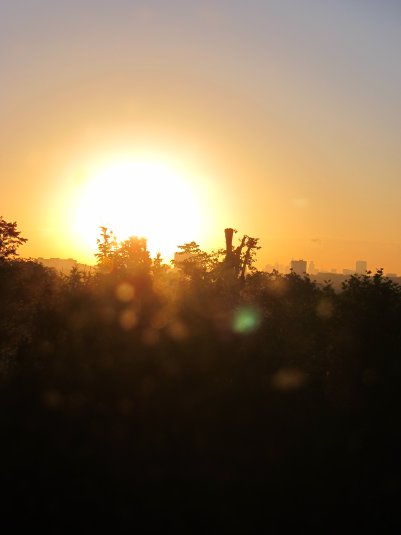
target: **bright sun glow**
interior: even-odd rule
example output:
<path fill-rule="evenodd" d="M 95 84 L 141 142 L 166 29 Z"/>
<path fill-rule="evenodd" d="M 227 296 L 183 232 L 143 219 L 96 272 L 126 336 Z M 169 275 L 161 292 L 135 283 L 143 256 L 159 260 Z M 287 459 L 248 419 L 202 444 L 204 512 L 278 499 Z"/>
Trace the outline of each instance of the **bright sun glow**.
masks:
<path fill-rule="evenodd" d="M 171 257 L 179 244 L 196 239 L 199 227 L 199 204 L 194 187 L 189 180 L 172 166 L 163 162 L 147 160 L 125 160 L 104 164 L 91 170 L 87 179 L 78 194 L 75 230 L 93 250 L 100 233 L 99 226 L 105 226 L 114 231 L 119 241 L 133 235 L 147 238 L 149 251 L 154 255 L 159 251 L 167 259 Z"/>

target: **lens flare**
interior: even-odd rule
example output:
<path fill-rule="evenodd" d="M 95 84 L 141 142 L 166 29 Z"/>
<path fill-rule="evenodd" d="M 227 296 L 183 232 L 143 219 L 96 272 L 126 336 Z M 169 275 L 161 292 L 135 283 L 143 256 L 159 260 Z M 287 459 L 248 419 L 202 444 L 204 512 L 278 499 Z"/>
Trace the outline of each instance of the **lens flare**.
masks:
<path fill-rule="evenodd" d="M 249 307 L 241 307 L 235 311 L 233 321 L 232 327 L 234 332 L 241 334 L 247 334 L 255 331 L 260 326 L 261 322 L 261 316 L 260 311 L 255 307 Z"/>

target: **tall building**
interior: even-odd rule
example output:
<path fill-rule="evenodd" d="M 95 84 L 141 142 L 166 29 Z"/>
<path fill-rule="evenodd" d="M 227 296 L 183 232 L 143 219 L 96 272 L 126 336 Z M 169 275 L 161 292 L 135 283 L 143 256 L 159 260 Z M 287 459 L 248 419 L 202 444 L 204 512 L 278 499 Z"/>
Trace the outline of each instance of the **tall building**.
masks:
<path fill-rule="evenodd" d="M 304 260 L 292 260 L 291 262 L 291 266 L 292 272 L 297 274 L 300 275 L 307 273 L 307 262 Z"/>
<path fill-rule="evenodd" d="M 308 273 L 312 275 L 314 275 L 318 273 L 318 271 L 315 265 L 314 261 L 310 261 L 309 264 Z"/>
<path fill-rule="evenodd" d="M 364 260 L 360 260 L 356 261 L 356 273 L 359 274 L 365 274 L 367 270 L 367 262 Z"/>

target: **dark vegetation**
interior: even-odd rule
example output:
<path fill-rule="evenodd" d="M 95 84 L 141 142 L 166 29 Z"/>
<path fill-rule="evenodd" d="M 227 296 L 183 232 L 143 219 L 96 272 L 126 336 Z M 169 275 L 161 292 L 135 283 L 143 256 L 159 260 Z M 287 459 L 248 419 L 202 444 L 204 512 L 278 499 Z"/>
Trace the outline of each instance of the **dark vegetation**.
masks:
<path fill-rule="evenodd" d="M 0 246 L 0 435 L 3 520 L 50 523 L 56 531 L 77 528 L 80 513 L 93 527 L 111 520 L 116 528 L 137 527 L 139 532 L 170 527 L 184 531 L 255 531 L 262 520 L 267 531 L 275 525 L 315 526 L 324 532 L 350 514 L 363 523 L 390 532 L 399 525 L 400 467 L 401 288 L 379 272 L 349 278 L 341 292 L 334 292 L 330 285 L 319 286 L 308 277 L 259 272 L 252 267 L 258 241 L 245 236 L 236 249 L 232 245 L 232 231 L 226 231 L 226 249 L 209 255 L 193 243 L 182 245 L 183 258 L 173 270 L 159 258 L 151 259 L 144 239 L 132 238 L 118 245 L 109 229 L 101 229 L 96 273 L 86 274 L 74 269 L 67 278 L 33 261 L 16 259 L 17 247 L 23 243 L 16 228 L 3 225 Z"/>

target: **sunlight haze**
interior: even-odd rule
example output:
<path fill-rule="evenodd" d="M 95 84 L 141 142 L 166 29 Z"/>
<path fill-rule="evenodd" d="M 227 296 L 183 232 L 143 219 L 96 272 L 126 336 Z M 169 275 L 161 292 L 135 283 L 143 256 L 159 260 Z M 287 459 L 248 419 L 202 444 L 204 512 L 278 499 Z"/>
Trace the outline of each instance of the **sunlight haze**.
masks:
<path fill-rule="evenodd" d="M 399 149 L 401 118 L 401 8 L 399 2 L 366 0 L 322 2 L 317 0 L 183 1 L 94 1 L 6 0 L 0 3 L 0 60 L 1 216 L 15 222 L 28 242 L 20 251 L 22 256 L 72 258 L 93 264 L 98 225 L 106 224 L 124 239 L 131 234 L 147 237 L 152 256 L 159 250 L 168 261 L 179 244 L 195 240 L 205 249 L 223 247 L 225 226 L 260 239 L 258 267 L 276 263 L 287 264 L 294 258 L 303 258 L 325 269 L 354 268 L 356 259 L 367 260 L 369 268 L 384 267 L 385 271 L 401 273 L 400 209 L 401 189 L 401 153 Z"/>

